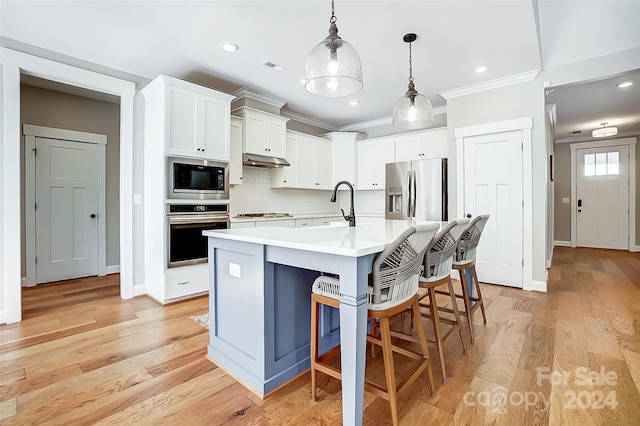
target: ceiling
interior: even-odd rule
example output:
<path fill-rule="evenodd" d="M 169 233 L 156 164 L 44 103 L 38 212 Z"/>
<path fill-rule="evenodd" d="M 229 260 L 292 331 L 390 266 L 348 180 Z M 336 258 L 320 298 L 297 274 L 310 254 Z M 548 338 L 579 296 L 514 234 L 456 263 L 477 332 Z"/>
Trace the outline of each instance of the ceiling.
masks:
<path fill-rule="evenodd" d="M 446 101 L 440 93 L 577 62 L 640 46 L 640 1 L 591 1 L 587 2 L 546 0 L 394 1 L 336 0 L 335 9 L 340 36 L 355 47 L 362 60 L 364 87 L 359 93 L 346 98 L 320 98 L 306 93 L 299 79 L 303 78 L 307 53 L 327 35 L 331 8 L 330 0 L 252 1 L 54 1 L 35 2 L 2 0 L 0 4 L 0 44 L 9 47 L 112 75 L 125 77 L 143 84 L 161 73 L 188 80 L 230 93 L 243 87 L 285 101 L 283 112 L 313 119 L 321 127 L 331 130 L 360 130 L 389 126 L 393 104 L 406 91 L 408 80 L 408 46 L 402 39 L 404 34 L 414 31 L 419 37 L 413 44 L 413 72 L 417 90 L 429 98 L 436 111 L 434 127 L 446 125 Z M 585 90 L 598 90 L 598 83 L 588 82 L 584 87 L 555 88 L 548 98 L 557 104 L 559 133 L 578 127 L 584 131 L 605 120 L 615 125 L 618 116 L 631 117 L 629 111 L 616 110 L 624 105 L 616 101 L 601 107 L 585 108 L 585 99 L 592 101 L 602 100 L 603 96 L 586 95 Z M 226 41 L 239 44 L 239 51 L 232 53 L 223 52 L 220 45 Z M 281 66 L 285 71 L 279 72 L 264 65 L 268 61 Z M 485 73 L 473 72 L 480 64 L 489 67 Z M 636 72 L 634 90 L 640 88 L 640 80 Z M 637 103 L 624 104 L 638 112 Z M 349 106 L 349 100 L 359 100 L 359 105 Z M 600 115 L 591 115 L 596 108 Z"/>

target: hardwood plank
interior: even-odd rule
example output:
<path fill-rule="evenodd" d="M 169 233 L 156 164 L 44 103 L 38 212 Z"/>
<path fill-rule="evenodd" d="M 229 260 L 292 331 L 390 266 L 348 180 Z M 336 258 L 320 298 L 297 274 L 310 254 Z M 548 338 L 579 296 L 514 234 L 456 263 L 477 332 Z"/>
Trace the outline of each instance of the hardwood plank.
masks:
<path fill-rule="evenodd" d="M 262 400 L 204 358 L 210 335 L 189 317 L 208 312 L 207 296 L 164 306 L 144 296 L 122 301 L 119 296 L 119 276 L 89 278 L 23 289 L 23 306 L 27 313 L 22 323 L 0 326 L 0 424 L 133 424 L 332 425 L 341 423 L 341 382 L 319 373 L 318 402 L 311 401 L 309 376 L 304 374 Z M 443 386 L 438 362 L 432 364 L 438 394 L 433 398 L 423 376 L 399 396 L 400 423 L 404 425 L 424 424 L 497 425 L 534 424 L 636 424 L 640 395 L 640 255 L 621 251 L 556 247 L 546 295 L 481 283 L 489 322 L 485 325 L 475 316 L 476 344 L 469 344 L 468 331 L 463 327 L 469 353 L 463 355 L 459 339 L 453 338 L 444 350 L 449 381 Z M 364 424 L 391 425 L 389 403 L 366 392 L 364 399 Z M 571 394 L 583 392 L 583 403 L 599 391 L 614 392 L 619 405 L 614 409 L 571 408 Z M 619 377 L 614 385 L 583 385 L 576 382 L 576 368 L 597 371 L 601 366 Z M 551 401 L 546 412 L 540 398 L 534 406 L 513 403 L 528 392 L 540 392 Z M 538 382 L 538 373 L 569 372 L 569 381 L 556 383 L 544 377 Z M 382 357 L 367 358 L 367 374 L 379 374 Z M 486 405 L 479 404 L 478 394 L 484 390 L 493 399 Z M 399 375 L 409 363 L 398 358 Z M 436 350 L 430 345 L 430 357 L 437 362 Z M 422 324 L 430 334 L 430 324 L 425 320 Z"/>

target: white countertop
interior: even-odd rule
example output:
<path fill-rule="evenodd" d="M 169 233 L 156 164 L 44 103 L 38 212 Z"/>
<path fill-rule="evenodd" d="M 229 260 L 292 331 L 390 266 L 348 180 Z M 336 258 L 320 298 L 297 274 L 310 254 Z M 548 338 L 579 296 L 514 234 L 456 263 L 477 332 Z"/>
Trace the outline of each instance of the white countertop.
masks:
<path fill-rule="evenodd" d="M 337 254 L 355 257 L 381 252 L 386 244 L 390 243 L 406 229 L 417 222 L 406 220 L 387 220 L 380 218 L 367 218 L 366 222 L 357 223 L 355 227 L 349 227 L 347 222 L 337 222 L 330 225 L 298 228 L 288 228 L 268 226 L 267 227 L 215 230 L 204 231 L 203 235 L 210 237 L 310 251 L 321 253 Z M 436 223 L 441 224 L 445 222 L 434 222 L 420 221 L 419 223 Z"/>

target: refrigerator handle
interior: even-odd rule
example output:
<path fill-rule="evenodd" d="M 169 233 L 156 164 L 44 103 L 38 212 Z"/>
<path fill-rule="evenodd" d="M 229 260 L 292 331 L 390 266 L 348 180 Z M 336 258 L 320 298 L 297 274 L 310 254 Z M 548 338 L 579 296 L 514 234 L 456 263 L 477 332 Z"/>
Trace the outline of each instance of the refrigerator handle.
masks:
<path fill-rule="evenodd" d="M 412 172 L 410 169 L 407 173 L 407 217 L 411 217 L 412 207 L 412 200 L 411 196 L 412 192 Z"/>
<path fill-rule="evenodd" d="M 416 178 L 416 174 L 415 170 L 412 170 L 412 174 L 411 178 L 413 182 L 412 186 L 413 192 L 411 197 L 412 201 L 412 210 L 411 217 L 415 218 L 417 201 L 416 195 L 417 197 Z"/>

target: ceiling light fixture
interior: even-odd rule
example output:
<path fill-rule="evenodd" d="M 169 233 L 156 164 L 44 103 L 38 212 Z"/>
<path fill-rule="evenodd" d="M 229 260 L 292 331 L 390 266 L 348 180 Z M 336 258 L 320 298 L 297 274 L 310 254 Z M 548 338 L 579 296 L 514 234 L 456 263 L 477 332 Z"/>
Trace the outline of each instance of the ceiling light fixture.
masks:
<path fill-rule="evenodd" d="M 339 97 L 348 96 L 360 91 L 363 85 L 362 80 L 362 69 L 360 57 L 352 45 L 339 37 L 336 23 L 337 19 L 334 12 L 334 1 L 332 0 L 332 13 L 330 21 L 329 35 L 312 49 L 307 59 L 306 66 L 306 77 L 305 90 L 311 94 L 323 97 Z"/>
<path fill-rule="evenodd" d="M 404 96 L 398 100 L 393 110 L 393 126 L 397 128 L 411 130 L 426 128 L 433 123 L 433 112 L 431 103 L 424 95 L 420 94 L 415 90 L 414 81 L 412 74 L 412 66 L 411 43 L 417 39 L 416 34 L 411 33 L 404 35 L 403 40 L 409 44 L 409 82 L 408 89 Z"/>
<path fill-rule="evenodd" d="M 620 83 L 616 86 L 619 88 L 625 88 L 633 85 L 635 83 L 632 81 L 627 81 Z"/>
<path fill-rule="evenodd" d="M 479 66 L 481 67 L 477 67 L 475 70 L 476 73 L 481 73 L 487 71 L 488 67 L 484 66 Z"/>
<path fill-rule="evenodd" d="M 228 52 L 234 52 L 238 50 L 239 48 L 238 44 L 225 42 L 225 43 L 222 44 L 222 49 Z"/>
<path fill-rule="evenodd" d="M 595 128 L 592 132 L 592 137 L 604 137 L 613 136 L 617 134 L 617 127 L 606 127 L 607 123 L 609 122 L 605 122 L 600 124 L 604 127 L 596 129 Z"/>

